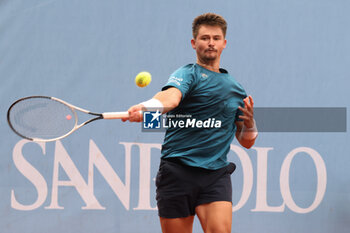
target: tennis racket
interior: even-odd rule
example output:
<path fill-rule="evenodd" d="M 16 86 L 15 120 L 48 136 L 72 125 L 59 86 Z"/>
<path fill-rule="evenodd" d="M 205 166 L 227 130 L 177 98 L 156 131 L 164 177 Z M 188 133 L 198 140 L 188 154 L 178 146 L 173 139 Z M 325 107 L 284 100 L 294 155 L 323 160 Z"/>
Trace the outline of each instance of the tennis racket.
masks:
<path fill-rule="evenodd" d="M 85 125 L 96 120 L 103 119 L 117 119 L 126 118 L 129 116 L 128 112 L 116 112 L 94 113 L 68 103 L 55 97 L 39 96 L 30 96 L 28 97 L 22 98 L 14 102 L 10 107 L 7 113 L 8 124 L 15 133 L 21 137 L 33 141 L 39 141 L 46 142 L 58 140 L 66 137 Z M 81 112 L 93 116 L 84 122 L 79 124 L 78 123 L 78 116 L 77 112 Z"/>

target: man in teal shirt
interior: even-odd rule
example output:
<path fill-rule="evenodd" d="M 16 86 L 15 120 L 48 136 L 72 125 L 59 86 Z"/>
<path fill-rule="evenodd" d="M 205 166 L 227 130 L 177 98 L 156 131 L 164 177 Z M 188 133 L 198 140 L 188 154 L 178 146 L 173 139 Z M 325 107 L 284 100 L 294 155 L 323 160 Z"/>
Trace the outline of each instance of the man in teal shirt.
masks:
<path fill-rule="evenodd" d="M 166 86 L 151 99 L 133 106 L 128 111 L 130 116 L 122 121 L 141 122 L 142 118 L 141 109 L 156 109 L 171 116 L 175 116 L 175 121 L 184 116 L 189 116 L 185 125 L 167 128 L 162 150 L 162 158 L 156 180 L 157 192 L 157 203 L 161 226 L 164 233 L 191 233 L 194 217 L 196 213 L 205 232 L 231 232 L 232 216 L 232 188 L 230 176 L 236 165 L 227 162 L 227 154 L 234 135 L 243 147 L 250 148 L 255 142 L 257 135 L 253 113 L 253 100 L 251 96 L 247 97 L 244 90 L 228 72 L 220 67 L 220 60 L 221 54 L 226 45 L 225 37 L 227 25 L 225 20 L 217 14 L 207 13 L 195 18 L 192 25 L 193 37 L 191 44 L 197 55 L 196 64 L 191 64 L 180 68 L 171 75 Z"/>

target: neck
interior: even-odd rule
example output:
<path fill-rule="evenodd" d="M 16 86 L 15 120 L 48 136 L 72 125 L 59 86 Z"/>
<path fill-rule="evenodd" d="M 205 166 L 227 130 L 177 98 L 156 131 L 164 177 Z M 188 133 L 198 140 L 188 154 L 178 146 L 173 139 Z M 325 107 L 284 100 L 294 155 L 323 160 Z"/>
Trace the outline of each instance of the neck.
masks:
<path fill-rule="evenodd" d="M 197 60 L 197 64 L 204 68 L 214 72 L 220 73 L 220 67 L 219 63 L 221 63 L 216 61 L 216 60 L 212 62 L 204 62 L 198 59 Z"/>

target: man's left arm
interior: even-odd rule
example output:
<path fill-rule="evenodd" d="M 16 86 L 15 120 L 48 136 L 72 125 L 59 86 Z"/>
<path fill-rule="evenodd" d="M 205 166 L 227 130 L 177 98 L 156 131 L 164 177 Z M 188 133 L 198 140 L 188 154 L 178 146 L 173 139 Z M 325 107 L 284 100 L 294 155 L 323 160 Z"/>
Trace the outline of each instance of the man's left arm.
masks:
<path fill-rule="evenodd" d="M 244 108 L 240 107 L 241 106 L 237 107 L 244 113 L 238 117 L 244 121 L 237 121 L 235 122 L 236 126 L 236 137 L 240 144 L 244 147 L 248 149 L 252 147 L 254 145 L 256 137 L 257 137 L 258 133 L 255 122 L 254 117 L 254 108 L 253 110 L 254 104 L 253 99 L 250 95 L 243 100 L 244 104 Z"/>

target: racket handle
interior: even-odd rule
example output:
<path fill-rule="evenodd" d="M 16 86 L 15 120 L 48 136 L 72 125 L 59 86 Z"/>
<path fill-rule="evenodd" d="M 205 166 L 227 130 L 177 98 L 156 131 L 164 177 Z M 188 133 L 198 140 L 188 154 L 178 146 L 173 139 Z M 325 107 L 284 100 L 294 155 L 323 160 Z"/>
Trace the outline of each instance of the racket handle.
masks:
<path fill-rule="evenodd" d="M 106 113 L 102 113 L 103 119 L 116 119 L 127 118 L 129 117 L 129 113 L 127 112 L 104 112 Z"/>

